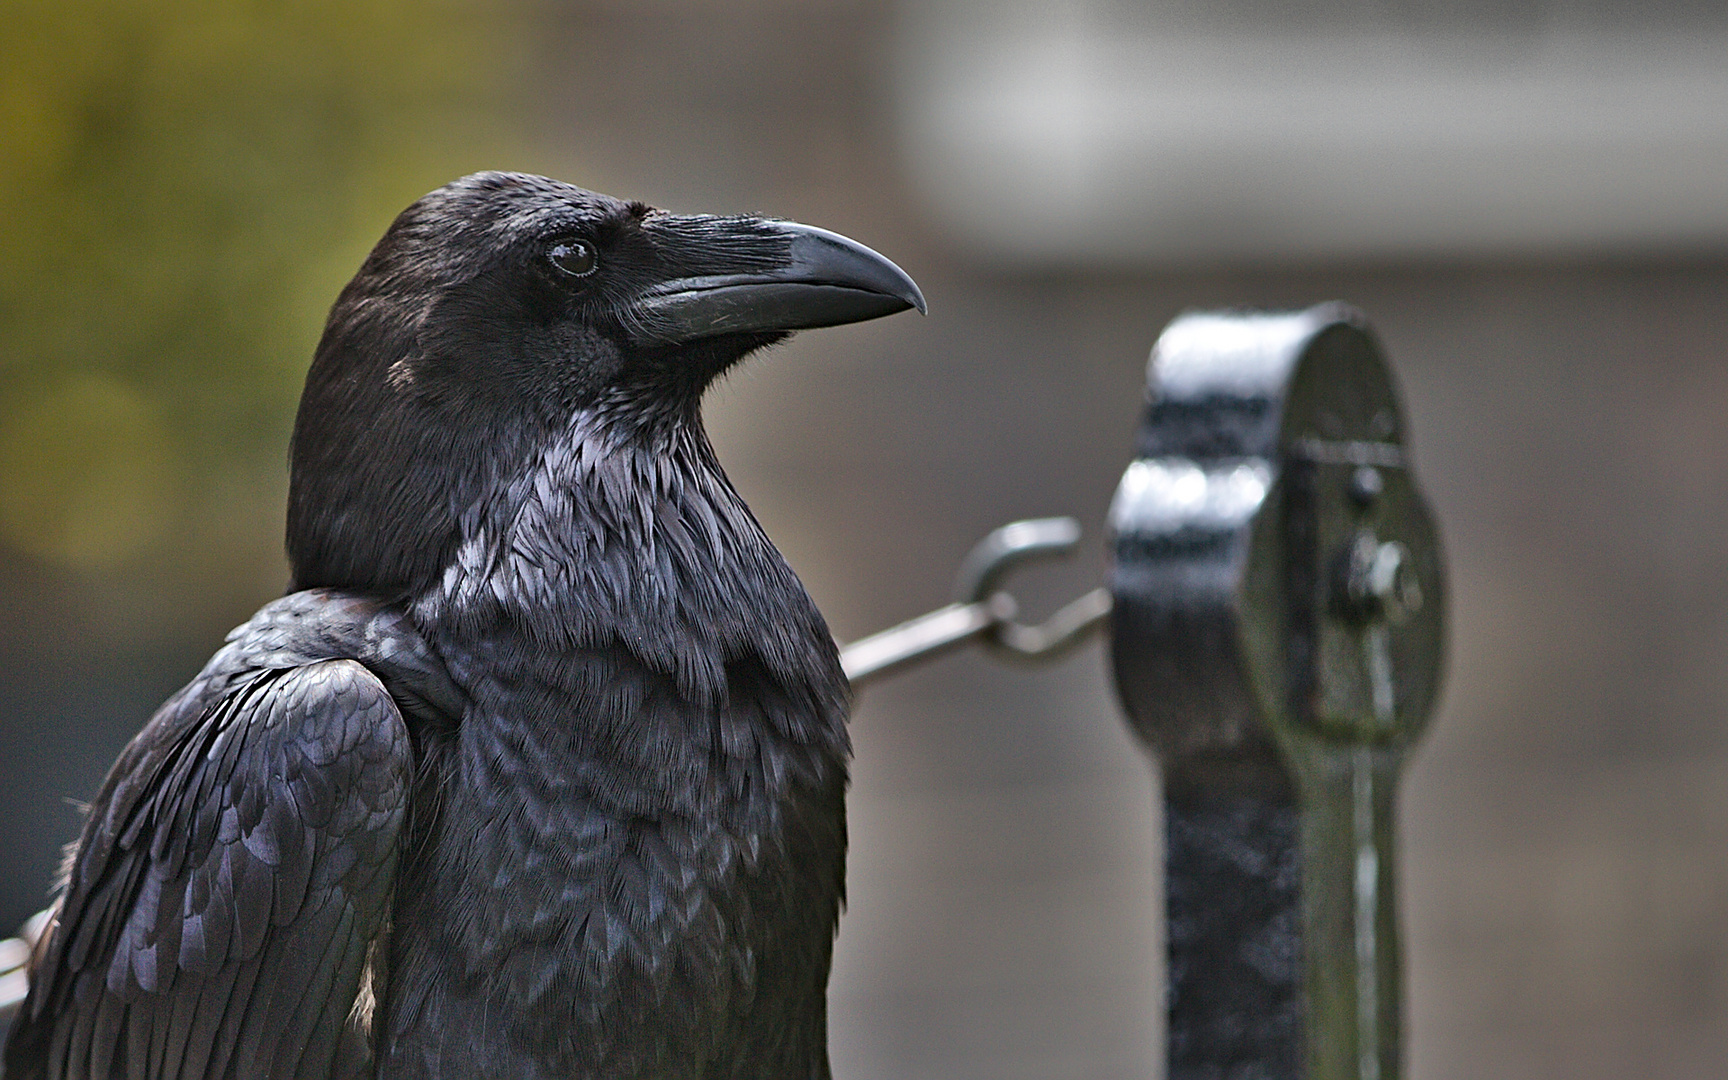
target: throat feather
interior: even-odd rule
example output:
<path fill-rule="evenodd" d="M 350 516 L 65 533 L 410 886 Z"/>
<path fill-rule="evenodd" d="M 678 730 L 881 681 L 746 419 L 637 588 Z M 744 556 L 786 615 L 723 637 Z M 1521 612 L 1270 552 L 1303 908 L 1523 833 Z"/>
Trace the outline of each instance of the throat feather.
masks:
<path fill-rule="evenodd" d="M 757 657 L 776 678 L 791 683 L 834 680 L 834 644 L 807 594 L 724 476 L 699 425 L 680 424 L 644 433 L 584 415 L 461 515 L 462 536 L 437 586 L 414 602 L 418 620 L 494 633 L 501 624 L 515 627 L 537 648 L 556 652 L 622 644 L 652 669 L 671 675 L 694 699 L 723 697 L 726 665 L 744 657 Z"/>

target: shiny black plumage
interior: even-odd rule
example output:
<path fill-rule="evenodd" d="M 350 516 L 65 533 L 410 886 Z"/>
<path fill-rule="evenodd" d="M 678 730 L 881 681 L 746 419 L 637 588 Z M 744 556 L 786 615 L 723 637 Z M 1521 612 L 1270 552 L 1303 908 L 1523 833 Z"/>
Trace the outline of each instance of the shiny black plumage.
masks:
<path fill-rule="evenodd" d="M 820 230 L 754 219 L 675 217 L 536 177 L 483 173 L 434 192 L 402 214 L 335 305 L 307 383 L 295 435 L 288 535 L 295 592 L 260 611 L 128 747 L 96 800 L 6 1055 L 7 1077 L 546 1077 L 827 1078 L 825 985 L 843 885 L 846 685 L 822 618 L 722 474 L 700 425 L 700 393 L 726 366 L 793 329 L 851 321 L 923 304 L 910 280 L 874 253 Z"/>

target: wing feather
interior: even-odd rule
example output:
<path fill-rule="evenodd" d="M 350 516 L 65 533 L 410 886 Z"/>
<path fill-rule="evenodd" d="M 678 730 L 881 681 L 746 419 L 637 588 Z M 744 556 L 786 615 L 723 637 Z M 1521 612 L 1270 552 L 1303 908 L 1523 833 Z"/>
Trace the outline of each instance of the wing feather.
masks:
<path fill-rule="evenodd" d="M 412 754 L 403 716 L 380 680 L 355 660 L 332 659 L 208 678 L 166 704 L 122 757 L 98 799 L 6 1055 L 7 1075 L 19 1080 L 212 1080 L 241 1076 L 325 1078 L 338 1074 L 342 1032 L 360 984 L 368 948 L 384 927 L 412 776 Z"/>

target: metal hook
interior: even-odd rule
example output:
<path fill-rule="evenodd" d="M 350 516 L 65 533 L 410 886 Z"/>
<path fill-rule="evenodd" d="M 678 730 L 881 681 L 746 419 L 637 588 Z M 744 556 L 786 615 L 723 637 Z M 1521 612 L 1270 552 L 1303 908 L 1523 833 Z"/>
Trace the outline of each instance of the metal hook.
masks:
<path fill-rule="evenodd" d="M 1109 614 L 1112 598 L 1107 590 L 1099 588 L 1062 608 L 1038 627 L 1013 622 L 1018 607 L 1011 596 L 997 587 L 1002 578 L 1016 566 L 1034 559 L 1071 552 L 1080 539 L 1080 527 L 1071 517 L 1018 521 L 992 531 L 969 552 L 957 573 L 957 602 L 842 648 L 842 666 L 855 686 L 926 657 L 937 655 L 977 637 L 999 654 L 1020 659 L 1052 658 L 1084 640 Z"/>
<path fill-rule="evenodd" d="M 1106 588 L 1097 588 L 1059 609 L 1042 623 L 1032 627 L 1015 621 L 1013 598 L 998 588 L 999 583 L 1015 566 L 1046 556 L 1071 554 L 1081 536 L 1080 524 L 1071 517 L 1017 521 L 993 531 L 969 552 L 957 575 L 957 596 L 964 601 L 983 603 L 1006 601 L 1007 613 L 983 632 L 984 643 L 999 654 L 1017 659 L 1046 659 L 1058 656 L 1084 641 L 1109 615 L 1113 600 Z"/>

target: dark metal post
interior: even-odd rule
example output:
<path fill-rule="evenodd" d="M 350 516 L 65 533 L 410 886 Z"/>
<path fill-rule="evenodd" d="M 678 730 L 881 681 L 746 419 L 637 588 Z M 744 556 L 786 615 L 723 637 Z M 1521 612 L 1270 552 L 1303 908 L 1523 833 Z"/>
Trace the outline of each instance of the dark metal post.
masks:
<path fill-rule="evenodd" d="M 1391 375 L 1362 316 L 1340 304 L 1289 314 L 1199 313 L 1178 318 L 1159 338 L 1148 369 L 1148 406 L 1137 449 L 1113 503 L 1112 650 L 1119 691 L 1136 731 L 1156 750 L 1166 791 L 1169 1079 L 1396 1080 L 1401 1071 L 1401 980 L 1395 905 L 1394 794 L 1402 762 L 1430 714 L 1441 671 L 1444 589 L 1437 534 L 1409 470 Z"/>

